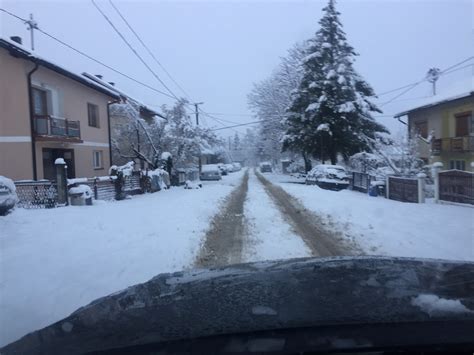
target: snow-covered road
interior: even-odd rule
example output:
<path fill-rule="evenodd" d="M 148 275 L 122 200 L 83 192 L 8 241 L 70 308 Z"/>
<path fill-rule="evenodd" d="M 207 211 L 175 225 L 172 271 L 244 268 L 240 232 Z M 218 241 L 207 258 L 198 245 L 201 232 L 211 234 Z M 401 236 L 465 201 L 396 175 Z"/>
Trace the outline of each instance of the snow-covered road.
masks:
<path fill-rule="evenodd" d="M 285 220 L 281 213 L 264 188 L 262 184 L 257 178 L 253 171 L 249 177 L 248 192 L 244 207 L 244 220 L 245 224 L 243 240 L 242 261 L 247 262 L 311 256 L 311 251 L 300 237 L 292 230 L 290 225 Z"/>
<path fill-rule="evenodd" d="M 180 270 L 192 267 L 210 220 L 218 212 L 220 203 L 240 182 L 244 172 L 238 172 L 225 177 L 220 182 L 203 182 L 203 189 L 187 190 L 180 187 L 152 194 L 135 196 L 129 200 L 97 203 L 93 206 L 60 208 L 43 210 L 31 210 L 17 209 L 7 216 L 0 218 L 0 346 L 14 340 L 23 335 L 60 319 L 97 298 L 147 280 L 160 273 Z"/>

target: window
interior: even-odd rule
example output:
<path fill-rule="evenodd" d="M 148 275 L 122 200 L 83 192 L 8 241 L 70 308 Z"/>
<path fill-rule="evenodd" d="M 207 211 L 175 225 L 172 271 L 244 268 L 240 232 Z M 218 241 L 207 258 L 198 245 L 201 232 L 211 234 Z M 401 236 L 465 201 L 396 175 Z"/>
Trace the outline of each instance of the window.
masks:
<path fill-rule="evenodd" d="M 428 136 L 428 126 L 427 121 L 422 121 L 418 122 L 415 122 L 415 133 L 424 138 L 427 138 Z"/>
<path fill-rule="evenodd" d="M 103 167 L 102 156 L 103 158 L 103 152 L 101 151 L 94 151 L 93 154 L 93 168 L 96 169 L 102 169 Z"/>
<path fill-rule="evenodd" d="M 33 100 L 33 104 L 34 114 L 39 116 L 48 115 L 47 94 L 46 90 L 42 90 L 37 88 L 33 88 L 32 90 Z"/>
<path fill-rule="evenodd" d="M 450 169 L 465 170 L 465 161 L 463 160 L 450 160 Z"/>
<path fill-rule="evenodd" d="M 455 116 L 456 124 L 455 130 L 456 136 L 457 137 L 461 137 L 469 135 L 469 128 L 471 117 L 471 113 L 463 113 Z"/>
<path fill-rule="evenodd" d="M 94 104 L 88 103 L 88 122 L 89 126 L 99 128 L 99 113 L 98 106 Z"/>

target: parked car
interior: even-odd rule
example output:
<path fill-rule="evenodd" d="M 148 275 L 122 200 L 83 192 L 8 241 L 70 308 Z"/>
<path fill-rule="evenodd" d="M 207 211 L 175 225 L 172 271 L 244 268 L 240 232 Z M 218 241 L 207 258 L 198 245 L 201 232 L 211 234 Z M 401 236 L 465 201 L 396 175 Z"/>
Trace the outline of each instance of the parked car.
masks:
<path fill-rule="evenodd" d="M 211 164 L 209 165 L 203 165 L 202 168 L 200 176 L 200 180 L 221 180 L 221 172 L 218 166 L 219 165 Z"/>
<path fill-rule="evenodd" d="M 0 176 L 0 216 L 6 215 L 15 205 L 18 201 L 18 199 L 15 186 L 12 180 L 8 178 Z"/>
<path fill-rule="evenodd" d="M 237 162 L 233 162 L 235 163 L 232 163 L 234 167 L 234 171 L 240 171 L 242 168 L 241 164 Z"/>
<path fill-rule="evenodd" d="M 230 164 L 225 164 L 225 166 L 226 168 L 229 173 L 237 171 L 232 163 L 228 163 Z"/>
<path fill-rule="evenodd" d="M 347 172 L 345 168 L 341 166 L 335 165 L 316 165 L 307 175 L 306 180 L 306 184 L 311 185 L 315 184 L 322 188 L 326 189 L 335 190 L 339 190 L 346 189 L 349 185 L 349 177 Z"/>
<path fill-rule="evenodd" d="M 226 164 L 221 163 L 217 164 L 217 165 L 221 173 L 221 175 L 228 175 L 228 170 L 226 166 Z"/>
<path fill-rule="evenodd" d="M 272 172 L 272 165 L 268 162 L 264 162 L 260 163 L 260 172 L 264 173 L 271 172 Z"/>

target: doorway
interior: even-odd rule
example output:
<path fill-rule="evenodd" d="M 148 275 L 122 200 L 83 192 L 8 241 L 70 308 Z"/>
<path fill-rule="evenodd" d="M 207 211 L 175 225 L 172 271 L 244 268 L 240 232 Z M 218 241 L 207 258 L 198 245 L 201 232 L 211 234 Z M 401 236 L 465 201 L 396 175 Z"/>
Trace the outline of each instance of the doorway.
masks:
<path fill-rule="evenodd" d="M 42 148 L 43 158 L 43 168 L 44 178 L 51 181 L 56 180 L 56 173 L 54 161 L 58 158 L 62 158 L 65 160 L 67 167 L 67 178 L 74 178 L 75 176 L 74 153 L 74 149 L 64 149 Z"/>

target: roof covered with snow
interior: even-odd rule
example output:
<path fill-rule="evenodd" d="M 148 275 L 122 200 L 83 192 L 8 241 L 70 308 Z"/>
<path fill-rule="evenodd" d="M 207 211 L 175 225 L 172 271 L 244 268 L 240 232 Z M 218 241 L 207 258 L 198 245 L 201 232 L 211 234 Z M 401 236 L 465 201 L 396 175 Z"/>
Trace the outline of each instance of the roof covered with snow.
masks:
<path fill-rule="evenodd" d="M 106 81 L 94 75 L 85 72 L 81 74 L 88 79 L 104 87 L 108 90 L 115 92 L 117 94 L 123 99 L 129 100 L 134 102 L 143 109 L 147 111 L 150 115 L 154 116 L 158 116 L 162 118 L 167 118 L 155 110 L 152 109 L 138 100 L 130 96 L 120 89 Z"/>
<path fill-rule="evenodd" d="M 439 88 L 439 92 L 437 94 L 427 98 L 424 98 L 413 104 L 405 110 L 399 113 L 394 116 L 395 118 L 403 116 L 408 114 L 413 111 L 435 106 L 445 103 L 464 98 L 471 96 L 474 96 L 474 76 L 469 76 L 456 82 L 449 86 Z"/>
<path fill-rule="evenodd" d="M 39 65 L 49 69 L 57 73 L 65 76 L 80 83 L 104 94 L 117 99 L 121 97 L 117 93 L 102 86 L 81 75 L 77 74 L 70 70 L 65 68 L 62 66 L 40 56 L 21 45 L 7 38 L 0 37 L 0 47 L 7 50 L 16 57 L 26 59 L 38 64 Z"/>

